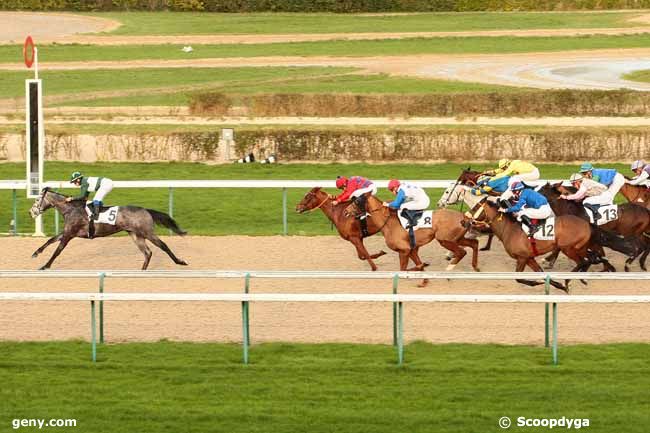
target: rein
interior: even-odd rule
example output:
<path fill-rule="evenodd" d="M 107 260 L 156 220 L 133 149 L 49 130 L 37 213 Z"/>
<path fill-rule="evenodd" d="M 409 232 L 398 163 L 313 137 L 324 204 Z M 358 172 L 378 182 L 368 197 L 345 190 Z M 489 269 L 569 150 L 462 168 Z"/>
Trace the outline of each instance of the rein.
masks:
<path fill-rule="evenodd" d="M 319 205 L 311 209 L 308 209 L 308 212 L 312 212 L 317 210 L 321 208 L 329 199 L 329 197 L 326 197 Z"/>

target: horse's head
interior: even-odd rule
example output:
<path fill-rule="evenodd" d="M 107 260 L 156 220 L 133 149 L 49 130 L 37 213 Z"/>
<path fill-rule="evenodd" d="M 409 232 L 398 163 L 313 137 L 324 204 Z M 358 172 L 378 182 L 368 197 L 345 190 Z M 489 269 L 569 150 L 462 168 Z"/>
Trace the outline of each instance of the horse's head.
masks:
<path fill-rule="evenodd" d="M 496 215 L 497 211 L 497 206 L 486 198 L 488 197 L 484 197 L 469 211 L 465 212 L 463 220 L 461 221 L 461 225 L 466 228 L 478 227 L 478 228 L 487 226 Z"/>
<path fill-rule="evenodd" d="M 457 180 L 457 183 L 464 185 L 471 186 L 475 186 L 478 178 L 481 174 L 481 172 L 471 170 L 471 167 L 467 167 L 469 168 L 463 170 Z"/>
<path fill-rule="evenodd" d="M 30 210 L 30 214 L 33 219 L 40 215 L 48 209 L 54 206 L 47 197 L 50 191 L 49 187 L 44 187 L 39 196 L 33 204 Z"/>
<path fill-rule="evenodd" d="M 321 187 L 315 187 L 305 194 L 302 200 L 297 204 L 295 209 L 297 213 L 303 213 L 312 210 L 317 209 L 324 204 L 328 200 L 329 196 L 325 192 L 321 190 Z"/>
<path fill-rule="evenodd" d="M 456 204 L 464 200 L 467 191 L 466 187 L 458 183 L 450 186 L 446 189 L 441 197 L 437 203 L 437 206 L 441 208 L 445 208 L 449 205 Z"/>

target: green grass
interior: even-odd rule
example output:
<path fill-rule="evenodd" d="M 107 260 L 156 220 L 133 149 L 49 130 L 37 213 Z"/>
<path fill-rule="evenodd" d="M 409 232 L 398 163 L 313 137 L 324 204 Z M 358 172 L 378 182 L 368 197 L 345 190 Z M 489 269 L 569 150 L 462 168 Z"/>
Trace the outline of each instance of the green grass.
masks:
<path fill-rule="evenodd" d="M 279 56 L 300 56 L 304 57 L 321 56 L 392 56 L 430 54 L 486 54 L 563 51 L 570 50 L 641 48 L 650 46 L 650 34 L 634 35 L 610 36 L 602 35 L 571 37 L 483 37 L 421 38 L 374 40 L 350 40 L 257 44 L 193 45 L 194 52 L 188 54 L 181 51 L 181 45 L 168 44 L 162 45 L 128 45 L 108 46 L 86 45 L 44 45 L 39 47 L 39 60 L 44 62 L 93 61 L 163 60 L 242 57 Z M 14 45 L 0 46 L 0 62 L 22 62 L 22 46 Z"/>
<path fill-rule="evenodd" d="M 168 92 L 170 87 L 179 89 L 183 86 L 207 86 L 211 88 L 228 87 L 246 83 L 265 83 L 269 81 L 284 80 L 307 79 L 304 77 L 322 77 L 327 75 L 348 73 L 354 71 L 354 68 L 321 67 L 246 67 L 242 68 L 200 68 L 194 69 L 166 68 L 112 70 L 107 69 L 63 71 L 42 71 L 39 75 L 44 81 L 44 93 L 48 95 L 64 95 L 80 92 L 97 92 L 124 91 L 140 89 L 156 89 Z M 24 80 L 30 77 L 28 72 L 5 72 L 0 73 L 0 98 L 15 97 L 24 97 Z"/>
<path fill-rule="evenodd" d="M 211 179 L 246 179 L 333 180 L 338 175 L 362 175 L 372 179 L 455 179 L 468 164 L 327 164 L 279 164 L 270 166 L 257 164 L 207 165 L 196 163 L 77 163 L 47 162 L 45 168 L 45 180 L 65 180 L 74 170 L 80 170 L 86 174 L 110 177 L 114 180 Z M 278 189 L 187 189 L 174 190 L 174 216 L 183 228 L 196 235 L 274 235 L 282 233 L 282 192 Z M 296 214 L 293 209 L 309 189 L 288 189 L 288 219 L 289 235 L 334 235 L 329 222 L 320 212 L 302 215 Z M 121 205 L 132 204 L 166 211 L 168 207 L 168 189 L 115 189 L 109 196 L 108 203 Z M 25 233 L 33 232 L 33 222 L 27 213 L 33 201 L 24 198 L 24 191 L 19 191 L 18 196 L 18 231 Z M 543 178 L 567 178 L 577 169 L 578 165 L 538 164 Z M 0 232 L 7 232 L 12 217 L 11 191 L 0 190 Z M 24 179 L 24 164 L 7 163 L 0 165 L 0 179 Z M 46 232 L 53 234 L 54 213 L 50 211 L 44 217 Z M 433 205 L 440 198 L 442 190 L 428 190 Z M 379 198 L 388 199 L 393 197 L 383 188 L 379 193 Z M 471 165 L 476 169 L 492 167 L 497 163 Z M 624 172 L 630 168 L 625 164 L 610 164 Z M 76 190 L 64 190 L 71 194 Z M 337 192 L 333 187 L 330 192 Z"/>
<path fill-rule="evenodd" d="M 635 71 L 630 73 L 624 74 L 622 77 L 627 80 L 642 82 L 650 82 L 650 70 L 638 70 L 640 71 Z"/>
<path fill-rule="evenodd" d="M 484 433 L 501 431 L 497 423 L 502 416 L 536 418 L 589 418 L 588 432 L 644 433 L 650 423 L 650 368 L 650 344 L 585 345 L 560 347 L 561 365 L 550 366 L 550 351 L 544 347 L 413 343 L 405 347 L 405 367 L 396 367 L 393 346 L 336 344 L 264 344 L 251 348 L 251 365 L 241 365 L 241 348 L 235 344 L 139 343 L 100 346 L 98 364 L 91 364 L 89 343 L 77 342 L 23 343 L 0 342 L 0 421 L 8 432 L 14 419 L 54 418 L 77 419 L 77 427 L 64 431 L 116 433 L 131 432 L 163 433 L 192 432 L 310 432 L 394 433 L 399 432 L 451 432 Z M 511 427 L 508 431 L 546 431 Z M 23 428 L 19 431 L 36 432 L 38 428 Z"/>
<path fill-rule="evenodd" d="M 126 13 L 103 13 L 92 15 L 116 20 L 124 24 L 108 35 L 158 35 L 201 34 L 268 34 L 315 33 L 453 31 L 480 30 L 519 29 L 586 28 L 623 27 L 639 26 L 643 24 L 628 22 L 629 18 L 639 15 L 639 12 L 617 13 L 565 13 L 498 13 L 426 13 L 376 16 L 351 14 L 301 13 L 256 13 L 244 14 L 145 12 L 130 12 Z"/>

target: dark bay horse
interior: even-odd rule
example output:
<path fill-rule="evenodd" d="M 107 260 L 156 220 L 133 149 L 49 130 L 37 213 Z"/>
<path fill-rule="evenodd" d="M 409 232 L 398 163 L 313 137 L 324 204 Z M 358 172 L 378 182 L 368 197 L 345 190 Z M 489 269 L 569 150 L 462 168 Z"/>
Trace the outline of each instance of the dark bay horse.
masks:
<path fill-rule="evenodd" d="M 146 239 L 168 254 L 171 259 L 178 265 L 187 265 L 187 263 L 175 256 L 168 246 L 154 234 L 154 225 L 160 225 L 168 228 L 180 235 L 186 234 L 169 215 L 153 210 L 132 206 L 120 206 L 114 224 L 95 223 L 95 232 L 94 237 L 105 237 L 123 231 L 127 231 L 146 259 L 141 270 L 146 270 L 153 254 L 146 244 Z M 76 237 L 88 238 L 88 219 L 85 200 L 74 200 L 66 203 L 66 196 L 48 188 L 44 188 L 30 210 L 30 214 L 34 218 L 51 208 L 55 208 L 62 214 L 64 221 L 63 232 L 51 238 L 33 253 L 32 258 L 36 257 L 50 245 L 58 241 L 59 245 L 47 263 L 40 268 L 41 270 L 48 269 L 71 240 Z"/>
<path fill-rule="evenodd" d="M 625 237 L 636 237 L 642 246 L 642 253 L 640 259 L 640 266 L 645 271 L 646 269 L 645 262 L 650 251 L 650 212 L 647 208 L 631 203 L 625 203 L 618 206 L 618 218 L 608 223 L 598 226 L 600 229 L 611 231 Z M 583 206 L 578 202 L 571 200 L 565 200 L 558 198 L 562 195 L 572 194 L 576 192 L 576 188 L 572 187 L 566 187 L 559 183 L 553 184 L 547 183 L 538 191 L 547 198 L 552 208 L 555 215 L 575 215 L 589 222 L 589 217 Z M 548 267 L 552 267 L 559 252 L 555 252 L 547 258 Z M 629 272 L 629 265 L 633 262 L 636 257 L 628 257 L 625 263 L 625 270 Z"/>
<path fill-rule="evenodd" d="M 536 240 L 536 252 L 533 252 L 529 239 L 513 216 L 499 212 L 498 205 L 484 200 L 473 214 L 467 215 L 466 225 L 487 224 L 501 241 L 507 253 L 516 260 L 515 272 L 523 272 L 527 265 L 535 272 L 544 272 L 534 257 L 558 249 L 577 264 L 571 272 L 582 272 L 587 270 L 591 264 L 602 263 L 605 259 L 592 248 L 596 238 L 601 242 L 608 244 L 625 241 L 620 239 L 604 236 L 604 231 L 594 228 L 586 221 L 576 216 L 571 215 L 555 216 L 555 240 Z M 565 285 L 555 281 L 550 281 L 553 286 L 568 292 L 569 280 L 566 280 Z M 544 283 L 528 280 L 517 280 L 518 282 L 531 286 L 539 285 Z"/>
<path fill-rule="evenodd" d="M 396 211 L 383 206 L 383 202 L 375 197 L 369 196 L 366 206 L 369 221 L 375 226 L 379 226 L 385 239 L 387 246 L 399 254 L 400 270 L 405 272 L 410 256 L 416 263 L 416 267 L 421 267 L 419 263 L 419 257 L 413 257 L 412 253 L 435 239 L 445 248 L 454 253 L 454 258 L 446 270 L 452 270 L 467 253 L 462 247 L 472 247 L 472 265 L 475 271 L 479 271 L 478 264 L 478 241 L 474 239 L 468 239 L 464 237 L 467 232 L 466 228 L 462 227 L 463 213 L 454 210 L 442 209 L 432 213 L 432 228 L 419 228 L 415 232 L 416 249 L 411 250 L 408 231 L 402 227 Z M 357 214 L 359 210 L 357 205 L 355 201 L 347 207 L 345 212 L 348 217 Z M 427 284 L 425 279 L 422 285 Z"/>
<path fill-rule="evenodd" d="M 387 254 L 382 250 L 375 254 L 369 254 L 363 242 L 363 238 L 359 221 L 355 219 L 345 217 L 344 212 L 346 204 L 342 203 L 335 206 L 333 205 L 329 195 L 319 187 L 315 187 L 308 192 L 296 206 L 296 212 L 303 213 L 313 211 L 320 209 L 335 226 L 340 236 L 354 245 L 359 259 L 367 261 L 371 267 L 372 271 L 376 271 L 377 267 L 372 260 Z M 368 235 L 374 235 L 380 231 L 380 227 L 368 221 Z"/>

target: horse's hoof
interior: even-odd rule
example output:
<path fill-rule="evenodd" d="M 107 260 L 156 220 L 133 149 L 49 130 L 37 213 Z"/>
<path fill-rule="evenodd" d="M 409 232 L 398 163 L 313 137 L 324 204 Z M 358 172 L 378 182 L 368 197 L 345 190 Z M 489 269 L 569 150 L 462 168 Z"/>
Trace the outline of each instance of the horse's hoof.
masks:
<path fill-rule="evenodd" d="M 450 264 L 446 267 L 446 271 L 452 271 L 456 266 L 456 264 Z"/>
<path fill-rule="evenodd" d="M 188 263 L 182 260 L 177 263 L 182 266 L 188 266 Z"/>
<path fill-rule="evenodd" d="M 423 279 L 425 280 L 421 280 L 423 281 L 417 285 L 419 286 L 417 287 L 422 288 L 427 286 L 429 281 L 428 279 Z"/>
<path fill-rule="evenodd" d="M 34 252 L 31 257 L 31 258 L 35 258 L 38 257 L 39 253 L 38 252 Z"/>
<path fill-rule="evenodd" d="M 43 266 L 38 269 L 39 271 L 48 270 L 49 268 L 50 267 Z"/>
<path fill-rule="evenodd" d="M 423 268 L 426 267 L 430 266 L 430 263 L 426 262 L 423 262 L 422 266 Z"/>
<path fill-rule="evenodd" d="M 479 267 L 475 267 L 473 268 L 475 272 L 480 272 L 480 268 Z"/>
<path fill-rule="evenodd" d="M 445 260 L 447 261 L 451 261 L 453 258 L 454 257 L 445 256 Z"/>
<path fill-rule="evenodd" d="M 491 249 L 487 247 L 482 247 L 484 248 L 480 248 L 479 251 L 488 251 Z"/>

